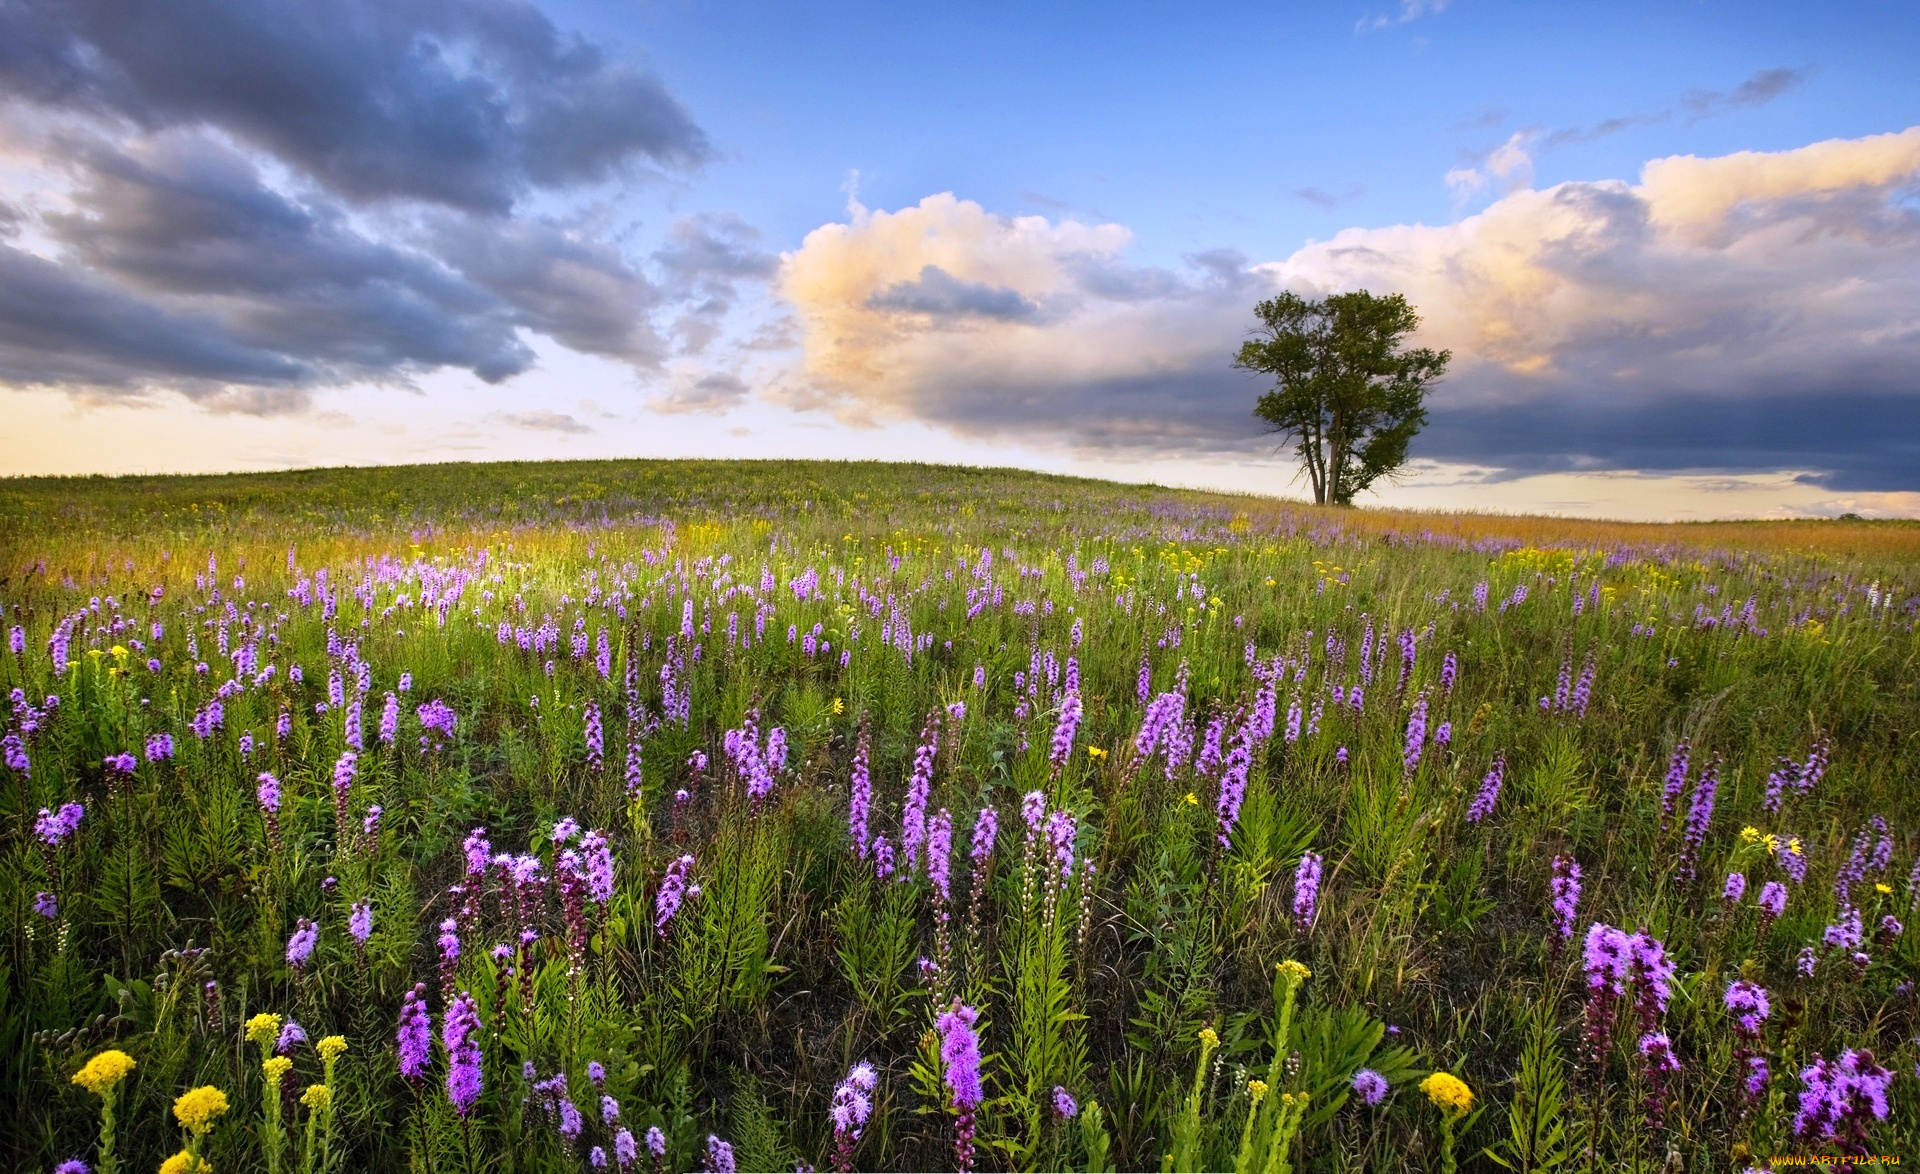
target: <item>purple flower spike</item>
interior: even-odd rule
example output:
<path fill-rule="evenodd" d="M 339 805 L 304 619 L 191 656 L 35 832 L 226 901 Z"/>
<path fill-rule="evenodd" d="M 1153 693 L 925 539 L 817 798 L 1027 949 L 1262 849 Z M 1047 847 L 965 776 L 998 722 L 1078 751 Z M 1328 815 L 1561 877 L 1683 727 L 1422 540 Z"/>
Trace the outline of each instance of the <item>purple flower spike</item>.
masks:
<path fill-rule="evenodd" d="M 1380 1104 L 1389 1090 L 1389 1084 L 1383 1076 L 1374 1070 L 1364 1068 L 1356 1072 L 1352 1080 L 1352 1088 L 1364 1105 L 1373 1106 Z"/>

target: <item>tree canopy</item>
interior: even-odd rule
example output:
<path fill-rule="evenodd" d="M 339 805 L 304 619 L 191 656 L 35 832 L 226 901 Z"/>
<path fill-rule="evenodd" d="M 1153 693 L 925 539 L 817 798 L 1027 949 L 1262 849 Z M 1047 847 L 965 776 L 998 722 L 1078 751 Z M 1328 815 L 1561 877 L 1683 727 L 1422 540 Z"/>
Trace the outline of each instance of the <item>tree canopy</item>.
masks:
<path fill-rule="evenodd" d="M 1444 373 L 1451 352 L 1426 348 L 1403 349 L 1402 342 L 1419 326 L 1419 316 L 1402 295 L 1377 296 L 1363 290 L 1309 301 L 1289 291 L 1257 304 L 1255 337 L 1242 344 L 1233 365 L 1272 376 L 1276 385 L 1260 397 L 1253 412 L 1274 431 L 1292 439 L 1318 503 L 1346 505 L 1383 475 L 1389 478 L 1406 462 L 1410 440 L 1428 420 L 1424 404 L 1427 387 Z"/>

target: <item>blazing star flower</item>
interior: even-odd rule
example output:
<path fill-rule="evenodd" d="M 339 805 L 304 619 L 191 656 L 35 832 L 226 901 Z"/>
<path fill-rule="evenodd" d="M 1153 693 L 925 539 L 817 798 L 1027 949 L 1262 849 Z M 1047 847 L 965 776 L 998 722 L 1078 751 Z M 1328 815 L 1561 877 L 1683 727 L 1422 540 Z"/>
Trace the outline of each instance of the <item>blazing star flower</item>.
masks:
<path fill-rule="evenodd" d="M 1738 1017 L 1740 1034 L 1748 1038 L 1757 1038 L 1770 1014 L 1770 1002 L 1765 988 L 1743 980 L 1736 980 L 1729 985 L 1724 996 L 1724 1003 L 1728 1011 Z"/>
<path fill-rule="evenodd" d="M 286 961 L 296 972 L 303 970 L 308 963 L 317 943 L 318 929 L 317 925 L 309 919 L 300 918 L 293 933 L 288 940 L 286 951 Z"/>
<path fill-rule="evenodd" d="M 551 835 L 552 843 L 557 846 L 567 843 L 579 834 L 580 830 L 579 825 L 573 817 L 567 816 L 557 821 L 552 830 Z"/>
<path fill-rule="evenodd" d="M 1770 920 L 1778 919 L 1783 914 L 1787 899 L 1787 891 L 1784 885 L 1777 881 L 1768 881 L 1762 887 L 1757 898 L 1757 902 L 1766 918 Z"/>
<path fill-rule="evenodd" d="M 1798 1108 L 1793 1124 L 1794 1135 L 1848 1143 L 1848 1149 L 1861 1149 L 1872 1121 L 1884 1120 L 1890 1113 L 1887 1094 L 1893 1073 L 1877 1064 L 1870 1050 L 1846 1050 L 1837 1061 L 1827 1061 L 1816 1054 L 1812 1063 L 1799 1074 L 1805 1087 L 1799 1095 Z"/>
<path fill-rule="evenodd" d="M 871 726 L 864 719 L 861 724 L 852 765 L 849 784 L 849 831 L 856 859 L 865 860 L 870 852 L 868 826 L 872 797 L 870 771 L 871 743 Z"/>
<path fill-rule="evenodd" d="M 1577 860 L 1567 856 L 1556 856 L 1552 864 L 1553 875 L 1550 882 L 1551 904 L 1555 932 L 1559 942 L 1564 942 L 1572 937 L 1577 909 L 1581 894 L 1581 871 Z"/>
<path fill-rule="evenodd" d="M 623 1128 L 617 1132 L 614 1138 L 614 1156 L 619 1167 L 624 1170 L 637 1160 L 638 1144 L 631 1131 Z"/>
<path fill-rule="evenodd" d="M 1383 1100 L 1389 1090 L 1389 1084 L 1382 1075 L 1371 1069 L 1364 1068 L 1355 1073 L 1352 1079 L 1352 1087 L 1354 1092 L 1366 1106 L 1376 1106 Z"/>
<path fill-rule="evenodd" d="M 1499 797 L 1503 783 L 1505 764 L 1503 755 L 1496 755 L 1491 767 L 1468 810 L 1466 819 L 1476 824 L 1490 815 Z"/>
<path fill-rule="evenodd" d="M 710 1133 L 707 1142 L 707 1153 L 706 1170 L 711 1174 L 734 1174 L 736 1167 L 734 1151 L 729 1143 Z"/>
<path fill-rule="evenodd" d="M 61 805 L 57 812 L 42 807 L 35 822 L 35 834 L 45 845 L 58 848 L 75 833 L 85 813 L 83 805 L 75 801 Z"/>
<path fill-rule="evenodd" d="M 649 1151 L 656 1159 L 664 1158 L 666 1151 L 666 1142 L 663 1132 L 656 1126 L 649 1127 L 645 1135 L 645 1141 Z"/>
<path fill-rule="evenodd" d="M 1055 1085 L 1052 1091 L 1052 1105 L 1054 1116 L 1060 1120 L 1069 1120 L 1078 1116 L 1079 1107 L 1076 1101 L 1063 1086 Z"/>
<path fill-rule="evenodd" d="M 482 1053 L 478 1037 L 480 1025 L 476 1003 L 472 995 L 463 991 L 448 1008 L 442 1027 L 442 1042 L 449 1056 L 449 1067 L 446 1084 L 449 1100 L 459 1116 L 466 1116 L 477 1101 L 482 1090 Z"/>
<path fill-rule="evenodd" d="M 967 1113 L 979 1107 L 984 1097 L 980 1067 L 981 1058 L 974 1026 L 978 1018 L 978 1011 L 955 1000 L 951 1007 L 938 1016 L 935 1026 L 941 1037 L 941 1054 L 944 1081 L 949 1089 L 952 1105 L 956 1110 Z"/>
<path fill-rule="evenodd" d="M 992 854 L 998 831 L 996 809 L 984 806 L 978 814 L 972 835 L 970 854 L 971 861 L 977 867 Z"/>
<path fill-rule="evenodd" d="M 402 1077 L 411 1083 L 419 1083 L 431 1062 L 432 1040 L 431 1020 L 426 1007 L 426 985 L 418 982 L 404 998 L 396 1036 L 399 1065 Z"/>
<path fill-rule="evenodd" d="M 1315 915 L 1322 874 L 1322 856 L 1310 852 L 1304 854 L 1296 870 L 1292 908 L 1295 919 L 1310 926 Z"/>
<path fill-rule="evenodd" d="M 693 855 L 687 854 L 680 857 L 670 864 L 662 881 L 656 899 L 656 931 L 664 938 L 667 925 L 678 912 L 685 897 L 689 895 L 687 883 L 690 870 L 694 863 Z"/>
<path fill-rule="evenodd" d="M 359 944 L 364 945 L 370 937 L 372 930 L 372 918 L 370 902 L 363 900 L 352 905 L 348 927 L 350 936 Z"/>
<path fill-rule="evenodd" d="M 1723 891 L 1723 899 L 1730 905 L 1738 903 L 1744 896 L 1747 885 L 1747 879 L 1743 873 L 1733 872 L 1727 876 Z"/>
<path fill-rule="evenodd" d="M 37 891 L 32 902 L 33 911 L 44 918 L 51 920 L 58 916 L 58 901 L 53 893 L 45 891 Z"/>
<path fill-rule="evenodd" d="M 302 1026 L 296 1020 L 289 1018 L 281 1027 L 275 1043 L 275 1052 L 281 1056 L 290 1055 L 299 1044 L 307 1042 L 309 1037 Z"/>
<path fill-rule="evenodd" d="M 927 850 L 927 871 L 929 879 L 942 902 L 951 900 L 950 883 L 952 824 L 950 813 L 942 807 L 928 822 L 926 846 Z"/>

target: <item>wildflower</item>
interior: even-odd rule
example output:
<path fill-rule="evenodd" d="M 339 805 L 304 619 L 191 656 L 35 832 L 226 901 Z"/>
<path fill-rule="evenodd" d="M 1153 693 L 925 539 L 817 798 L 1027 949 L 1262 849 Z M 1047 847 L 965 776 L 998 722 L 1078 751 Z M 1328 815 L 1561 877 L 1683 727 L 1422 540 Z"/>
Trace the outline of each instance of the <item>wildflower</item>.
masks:
<path fill-rule="evenodd" d="M 1078 1104 L 1063 1086 L 1055 1085 L 1052 1091 L 1052 1106 L 1055 1117 L 1060 1120 L 1067 1120 L 1075 1118 L 1078 1114 L 1079 1110 Z"/>
<path fill-rule="evenodd" d="M 656 1125 L 648 1129 L 645 1135 L 646 1144 L 651 1155 L 657 1159 L 665 1158 L 666 1150 L 666 1141 L 663 1133 Z"/>
<path fill-rule="evenodd" d="M 275 1043 L 275 1051 L 282 1055 L 289 1055 L 299 1044 L 307 1041 L 308 1037 L 303 1027 L 296 1020 L 288 1019 L 280 1031 Z"/>
<path fill-rule="evenodd" d="M 707 1155 L 706 1170 L 712 1174 L 732 1174 L 736 1170 L 735 1155 L 730 1144 L 716 1136 L 710 1134 L 707 1140 Z"/>
<path fill-rule="evenodd" d="M 1712 817 L 1717 790 L 1720 761 L 1716 755 L 1703 769 L 1694 789 L 1687 817 L 1678 871 L 1681 880 L 1692 880 L 1695 874 L 1694 861 L 1702 845 Z"/>
<path fill-rule="evenodd" d="M 1306 965 L 1293 958 L 1276 964 L 1275 968 L 1277 973 L 1288 978 L 1297 983 L 1305 980 L 1311 977 L 1311 971 Z"/>
<path fill-rule="evenodd" d="M 617 1132 L 614 1138 L 614 1156 L 619 1167 L 624 1170 L 637 1160 L 638 1144 L 631 1131 L 623 1128 Z"/>
<path fill-rule="evenodd" d="M 1873 1121 L 1885 1120 L 1889 1113 L 1887 1094 L 1893 1073 L 1877 1064 L 1870 1050 L 1848 1050 L 1836 1061 L 1827 1061 L 1816 1054 L 1814 1061 L 1799 1074 L 1805 1089 L 1800 1093 L 1792 1130 L 1796 1136 L 1810 1136 L 1838 1143 L 1855 1152 L 1865 1148 L 1866 1134 Z"/>
<path fill-rule="evenodd" d="M 944 1080 L 949 1090 L 952 1104 L 959 1116 L 956 1126 L 955 1150 L 959 1168 L 963 1171 L 970 1170 L 973 1155 L 974 1111 L 981 1105 L 984 1093 L 980 1069 L 981 1058 L 974 1026 L 978 1017 L 977 1011 L 955 999 L 950 1008 L 938 1017 L 935 1026 L 941 1037 L 940 1051 Z"/>
<path fill-rule="evenodd" d="M 34 912 L 38 915 L 49 920 L 55 919 L 58 915 L 59 906 L 57 898 L 53 893 L 46 891 L 36 891 L 31 906 Z"/>
<path fill-rule="evenodd" d="M 352 906 L 348 924 L 349 933 L 356 943 L 364 945 L 370 937 L 372 930 L 372 919 L 370 902 L 362 900 Z"/>
<path fill-rule="evenodd" d="M 1729 1012 L 1738 1016 L 1740 1034 L 1749 1038 L 1757 1038 L 1770 1014 L 1770 1003 L 1765 988 L 1743 980 L 1737 980 L 1730 984 L 1724 995 L 1724 1003 Z"/>
<path fill-rule="evenodd" d="M 1743 898 L 1747 885 L 1747 879 L 1743 873 L 1733 872 L 1727 876 L 1723 890 L 1723 898 L 1729 905 L 1736 904 Z"/>
<path fill-rule="evenodd" d="M 83 1160 L 76 1158 L 72 1158 L 59 1163 L 54 1169 L 54 1174 L 90 1174 L 89 1168 Z"/>
<path fill-rule="evenodd" d="M 835 1087 L 830 1107 L 830 1117 L 833 1124 L 835 1140 L 833 1159 L 834 1169 L 841 1171 L 851 1170 L 854 1149 L 872 1112 L 873 1105 L 872 1096 L 877 1083 L 877 1074 L 870 1064 L 863 1062 L 854 1066 L 847 1077 Z"/>
<path fill-rule="evenodd" d="M 688 853 L 678 858 L 670 864 L 662 881 L 656 899 L 656 929 L 660 936 L 665 936 L 667 926 L 679 910 L 684 898 L 689 895 L 687 879 L 695 858 Z"/>
<path fill-rule="evenodd" d="M 331 1107 L 331 1091 L 325 1084 L 314 1084 L 309 1086 L 302 1092 L 301 1103 L 308 1108 L 317 1111 L 325 1111 Z"/>
<path fill-rule="evenodd" d="M 58 847 L 74 834 L 85 813 L 84 806 L 75 801 L 61 805 L 57 812 L 42 807 L 35 822 L 35 834 L 48 847 Z"/>
<path fill-rule="evenodd" d="M 1309 852 L 1303 855 L 1295 873 L 1292 909 L 1295 918 L 1305 925 L 1312 925 L 1317 908 L 1317 902 L 1322 875 L 1322 856 Z"/>
<path fill-rule="evenodd" d="M 863 718 L 861 724 L 852 765 L 849 784 L 849 830 L 856 858 L 866 860 L 869 851 L 868 836 L 868 822 L 872 799 L 870 771 L 871 743 L 871 724 Z"/>
<path fill-rule="evenodd" d="M 291 1070 L 293 1062 L 289 1057 L 275 1055 L 268 1058 L 262 1062 L 262 1071 L 268 1087 L 278 1090 L 282 1085 L 286 1074 Z"/>
<path fill-rule="evenodd" d="M 927 825 L 927 871 L 929 879 L 940 899 L 946 901 L 951 899 L 950 884 L 952 821 L 949 812 L 943 808 L 937 812 Z"/>
<path fill-rule="evenodd" d="M 324 1037 L 317 1043 L 316 1048 L 324 1064 L 331 1065 L 342 1055 L 347 1051 L 348 1045 L 342 1036 L 336 1034 Z"/>
<path fill-rule="evenodd" d="M 449 1099 L 457 1113 L 465 1117 L 477 1101 L 482 1090 L 481 1051 L 478 1037 L 479 1021 L 476 1003 L 472 995 L 463 991 L 447 1010 L 442 1029 L 442 1041 L 450 1058 L 446 1086 Z"/>
<path fill-rule="evenodd" d="M 212 1128 L 215 1121 L 229 1109 L 229 1102 L 224 1092 L 214 1086 L 201 1086 L 180 1095 L 173 1103 L 173 1112 L 178 1122 L 197 1138 L 203 1136 Z"/>
<path fill-rule="evenodd" d="M 1554 946 L 1556 953 L 1564 942 L 1570 938 L 1573 932 L 1576 913 L 1581 894 L 1581 871 L 1577 860 L 1567 856 L 1556 856 L 1552 864 L 1553 875 L 1550 882 L 1551 904 L 1556 940 Z"/>
<path fill-rule="evenodd" d="M 1778 919 L 1783 914 L 1787 899 L 1786 887 L 1778 881 L 1769 881 L 1762 886 L 1757 898 L 1757 902 L 1763 914 L 1763 919 L 1769 921 Z"/>
<path fill-rule="evenodd" d="M 267 1012 L 261 1012 L 250 1018 L 245 1026 L 246 1039 L 264 1049 L 268 1049 L 280 1034 L 282 1020 L 279 1015 Z"/>
<path fill-rule="evenodd" d="M 92 1094 L 105 1098 L 113 1094 L 119 1085 L 136 1067 L 136 1062 L 126 1053 L 117 1049 L 108 1049 L 92 1057 L 72 1078 L 72 1083 L 85 1089 Z"/>
<path fill-rule="evenodd" d="M 929 715 L 916 750 L 906 795 L 902 804 L 900 842 L 903 880 L 914 873 L 926 835 L 926 810 L 937 753 L 939 726 L 935 715 Z"/>
<path fill-rule="evenodd" d="M 984 807 L 978 814 L 972 835 L 970 854 L 970 859 L 977 866 L 992 854 L 997 835 L 997 812 L 992 807 Z"/>
<path fill-rule="evenodd" d="M 1496 756 L 1476 795 L 1467 812 L 1467 820 L 1476 824 L 1490 815 L 1499 797 L 1503 783 L 1505 764 L 1503 754 Z"/>
<path fill-rule="evenodd" d="M 210 1164 L 187 1149 L 182 1149 L 164 1161 L 159 1168 L 159 1174 L 211 1174 L 212 1168 Z"/>
<path fill-rule="evenodd" d="M 1471 1108 L 1474 1097 L 1470 1088 L 1460 1079 L 1447 1072 L 1435 1072 L 1423 1079 L 1419 1086 L 1421 1092 L 1450 1119 L 1457 1120 L 1465 1115 Z"/>
<path fill-rule="evenodd" d="M 286 962 L 297 972 L 303 970 L 309 962 L 317 941 L 318 929 L 317 925 L 309 919 L 299 918 L 295 931 L 289 938 L 286 950 Z"/>
<path fill-rule="evenodd" d="M 1354 1092 L 1365 1105 L 1372 1106 L 1379 1105 L 1389 1090 L 1389 1084 L 1382 1075 L 1371 1069 L 1364 1068 L 1355 1073 L 1352 1079 L 1352 1087 Z"/>

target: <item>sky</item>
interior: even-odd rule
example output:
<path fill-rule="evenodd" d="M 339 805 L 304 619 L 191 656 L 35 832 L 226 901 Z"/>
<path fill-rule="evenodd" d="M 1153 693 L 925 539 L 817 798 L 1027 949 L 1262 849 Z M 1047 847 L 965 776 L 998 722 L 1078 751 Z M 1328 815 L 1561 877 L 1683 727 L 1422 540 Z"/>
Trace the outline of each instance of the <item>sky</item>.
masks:
<path fill-rule="evenodd" d="M 1910 4 L 1506 4 L 1480 0 L 1226 4 L 756 4 L 694 0 L 344 0 L 324 6 L 273 0 L 0 0 L 0 474 L 191 472 L 420 461 L 605 457 L 811 457 L 954 460 L 1297 497 L 1306 485 L 1250 412 L 1264 385 L 1230 363 L 1262 297 L 1402 292 L 1424 318 L 1414 341 L 1453 352 L 1404 476 L 1361 504 L 1656 519 L 1920 514 L 1920 69 L 1920 9 Z"/>

